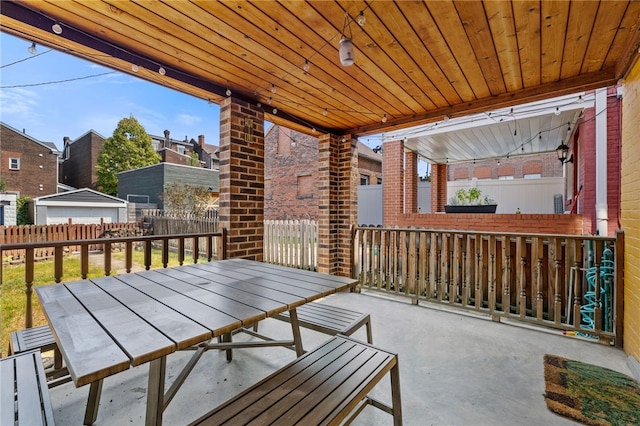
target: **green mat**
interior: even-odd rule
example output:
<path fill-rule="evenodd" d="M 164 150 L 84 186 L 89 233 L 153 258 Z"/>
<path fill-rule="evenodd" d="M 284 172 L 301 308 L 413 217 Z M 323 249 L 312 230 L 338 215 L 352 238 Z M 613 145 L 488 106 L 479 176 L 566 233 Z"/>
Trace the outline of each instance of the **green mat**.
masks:
<path fill-rule="evenodd" d="M 547 405 L 549 409 L 559 414 L 589 425 L 640 425 L 640 387 L 633 379 L 625 375 L 609 369 L 548 354 L 544 356 L 545 396 Z"/>

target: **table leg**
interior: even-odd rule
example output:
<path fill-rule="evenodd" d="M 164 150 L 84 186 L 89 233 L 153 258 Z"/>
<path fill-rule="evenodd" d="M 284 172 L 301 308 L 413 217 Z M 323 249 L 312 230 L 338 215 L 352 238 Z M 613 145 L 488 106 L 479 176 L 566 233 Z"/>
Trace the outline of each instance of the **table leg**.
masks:
<path fill-rule="evenodd" d="M 90 386 L 86 410 L 84 420 L 84 425 L 92 425 L 96 421 L 99 405 L 103 382 L 103 378 L 99 380 L 91 383 Z"/>
<path fill-rule="evenodd" d="M 300 331 L 300 328 L 296 309 L 294 308 L 289 311 L 294 343 L 295 348 L 297 357 L 303 356 L 304 352 Z"/>
<path fill-rule="evenodd" d="M 146 426 L 158 426 L 162 425 L 162 416 L 164 408 L 164 390 L 166 367 L 166 355 L 151 361 L 149 367 L 149 374 L 147 396 Z"/>

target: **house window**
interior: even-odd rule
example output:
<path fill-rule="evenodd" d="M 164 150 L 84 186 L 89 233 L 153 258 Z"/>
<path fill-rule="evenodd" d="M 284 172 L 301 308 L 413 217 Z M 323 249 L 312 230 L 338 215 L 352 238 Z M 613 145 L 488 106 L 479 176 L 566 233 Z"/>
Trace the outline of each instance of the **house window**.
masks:
<path fill-rule="evenodd" d="M 315 182 L 312 175 L 303 175 L 297 177 L 297 198 L 313 198 L 313 194 L 315 189 Z"/>
<path fill-rule="evenodd" d="M 498 179 L 501 180 L 513 180 L 514 178 L 514 176 L 508 176 L 504 175 L 506 176 L 499 176 Z"/>
<path fill-rule="evenodd" d="M 383 182 L 381 177 L 378 177 L 377 180 L 377 184 L 379 185 L 383 184 L 381 183 Z"/>
<path fill-rule="evenodd" d="M 20 159 L 18 158 L 9 158 L 9 169 L 12 170 L 20 170 Z"/>
<path fill-rule="evenodd" d="M 184 155 L 185 153 L 185 147 L 180 145 L 177 148 L 178 153 Z"/>
<path fill-rule="evenodd" d="M 360 185 L 369 185 L 370 179 L 371 178 L 367 175 L 360 175 Z"/>
<path fill-rule="evenodd" d="M 542 177 L 540 173 L 532 173 L 528 174 L 524 174 L 524 179 L 539 179 Z"/>
<path fill-rule="evenodd" d="M 158 151 L 159 147 L 159 141 L 154 139 L 152 141 L 153 149 L 156 151 Z"/>

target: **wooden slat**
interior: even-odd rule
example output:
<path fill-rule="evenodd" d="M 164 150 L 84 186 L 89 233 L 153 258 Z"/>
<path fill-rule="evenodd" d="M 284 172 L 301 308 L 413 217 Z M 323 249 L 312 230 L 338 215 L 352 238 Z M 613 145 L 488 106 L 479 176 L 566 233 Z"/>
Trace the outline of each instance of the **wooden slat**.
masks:
<path fill-rule="evenodd" d="M 70 374 L 77 387 L 130 368 L 130 359 L 120 348 L 98 323 L 75 298 L 64 285 L 57 284 L 48 286 L 40 286 L 35 289 L 42 305 L 46 304 L 45 314 L 50 324 L 54 324 L 54 335 L 60 348 L 64 348 L 63 355 Z"/>

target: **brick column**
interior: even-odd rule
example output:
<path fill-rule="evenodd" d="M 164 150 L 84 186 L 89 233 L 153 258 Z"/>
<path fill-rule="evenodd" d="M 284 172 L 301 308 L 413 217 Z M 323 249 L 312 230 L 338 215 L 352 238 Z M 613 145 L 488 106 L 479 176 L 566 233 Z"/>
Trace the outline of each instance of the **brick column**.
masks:
<path fill-rule="evenodd" d="M 444 206 L 447 201 L 447 164 L 432 164 L 431 183 L 431 213 L 444 212 Z"/>
<path fill-rule="evenodd" d="M 417 213 L 418 205 L 418 157 L 416 153 L 409 151 L 405 153 L 405 172 L 404 177 L 405 181 L 405 185 L 404 189 L 405 193 L 405 202 L 404 213 Z"/>
<path fill-rule="evenodd" d="M 359 181 L 357 151 L 357 140 L 348 136 L 344 138 L 328 134 L 320 137 L 318 143 L 319 165 L 318 184 L 319 202 L 318 271 L 341 276 L 351 276 L 352 245 L 351 226 L 357 223 L 357 188 Z"/>
<path fill-rule="evenodd" d="M 403 213 L 404 207 L 404 145 L 403 141 L 392 141 L 390 142 L 385 142 L 383 148 L 383 160 L 382 164 L 383 172 L 383 226 L 393 226 L 398 224 L 399 216 Z"/>
<path fill-rule="evenodd" d="M 264 113 L 254 105 L 228 96 L 220 105 L 220 185 L 219 220 L 220 226 L 228 229 L 227 258 L 245 258 L 259 261 L 263 260 L 264 214 Z"/>

